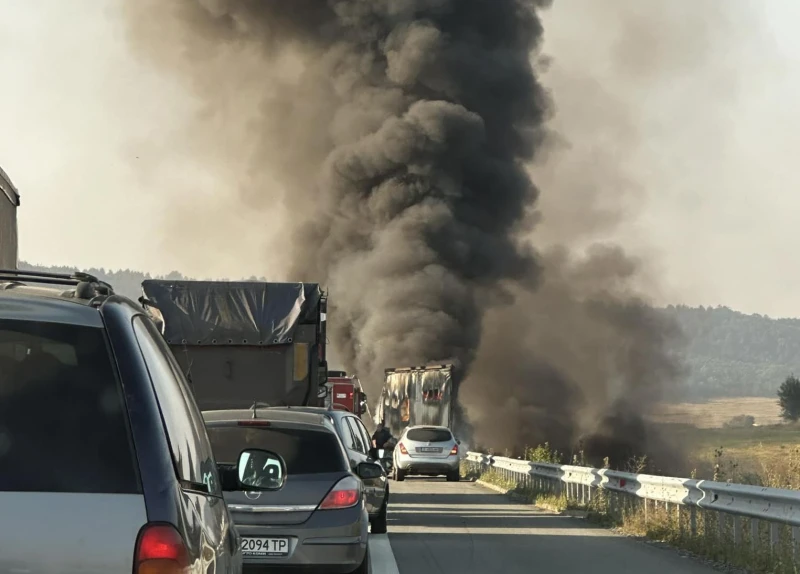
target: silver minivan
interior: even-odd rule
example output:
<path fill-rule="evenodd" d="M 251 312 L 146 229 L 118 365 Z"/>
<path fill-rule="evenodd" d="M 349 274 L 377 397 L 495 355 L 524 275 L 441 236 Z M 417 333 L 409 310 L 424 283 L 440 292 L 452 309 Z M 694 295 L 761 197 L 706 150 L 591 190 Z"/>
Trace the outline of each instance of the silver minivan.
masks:
<path fill-rule="evenodd" d="M 140 574 L 146 572 L 240 574 L 242 567 L 241 544 L 224 501 L 216 464 L 202 419 L 185 379 L 156 327 L 141 307 L 114 293 L 112 287 L 84 273 L 63 275 L 0 269 L 0 573 Z"/>

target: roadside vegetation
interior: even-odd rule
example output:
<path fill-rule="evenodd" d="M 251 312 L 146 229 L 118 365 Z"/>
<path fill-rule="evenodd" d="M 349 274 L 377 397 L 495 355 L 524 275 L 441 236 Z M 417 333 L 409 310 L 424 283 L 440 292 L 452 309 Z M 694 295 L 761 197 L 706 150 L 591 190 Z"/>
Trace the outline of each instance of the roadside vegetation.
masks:
<path fill-rule="evenodd" d="M 744 484 L 779 488 L 800 489 L 800 425 L 794 424 L 738 428 L 733 426 L 715 429 L 699 429 L 682 425 L 670 425 L 668 431 L 674 440 L 687 446 L 687 455 L 692 472 L 696 478 L 713 479 Z"/>
<path fill-rule="evenodd" d="M 521 502 L 530 503 L 555 512 L 582 511 L 588 520 L 626 535 L 668 545 L 702 558 L 759 573 L 781 574 L 788 573 L 796 574 L 800 569 L 795 562 L 791 528 L 779 525 L 774 533 L 770 531 L 770 524 L 761 521 L 752 526 L 749 519 L 741 518 L 735 528 L 733 517 L 697 510 L 693 520 L 691 509 L 606 491 L 573 488 L 563 485 L 556 489 L 552 484 L 535 489 L 530 482 L 522 483 L 495 469 L 482 473 L 465 463 L 462 468 L 462 475 L 497 487 Z M 800 428 L 792 424 L 773 427 L 706 429 L 683 429 L 684 438 L 694 441 L 696 457 L 709 457 L 706 466 L 711 475 L 703 478 L 783 488 L 800 489 Z M 535 462 L 566 463 L 564 455 L 544 444 L 526 450 L 526 459 Z M 644 471 L 648 464 L 646 457 L 630 460 L 622 470 L 635 473 Z M 580 452 L 570 460 L 570 464 L 585 465 Z M 771 536 L 776 536 L 776 544 L 771 545 Z"/>

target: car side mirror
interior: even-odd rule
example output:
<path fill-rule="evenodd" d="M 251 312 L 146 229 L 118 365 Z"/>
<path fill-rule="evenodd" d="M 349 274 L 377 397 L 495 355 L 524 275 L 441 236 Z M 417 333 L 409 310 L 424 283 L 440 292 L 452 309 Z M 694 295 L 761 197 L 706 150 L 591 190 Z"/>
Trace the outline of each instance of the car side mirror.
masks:
<path fill-rule="evenodd" d="M 362 462 L 356 466 L 356 473 L 361 479 L 366 480 L 380 478 L 384 475 L 383 467 L 378 464 L 369 462 Z"/>
<path fill-rule="evenodd" d="M 240 485 L 244 490 L 274 491 L 279 490 L 284 486 L 287 474 L 285 461 L 281 456 L 273 452 L 261 449 L 245 449 L 240 454 L 237 465 L 237 472 Z"/>
<path fill-rule="evenodd" d="M 456 440 L 456 443 L 459 445 L 461 445 L 461 441 L 460 440 Z"/>

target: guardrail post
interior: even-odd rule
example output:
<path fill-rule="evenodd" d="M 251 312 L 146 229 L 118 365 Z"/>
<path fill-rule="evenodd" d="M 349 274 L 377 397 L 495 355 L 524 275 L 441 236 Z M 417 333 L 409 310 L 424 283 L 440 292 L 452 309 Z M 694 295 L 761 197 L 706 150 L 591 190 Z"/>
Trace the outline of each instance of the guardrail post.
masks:
<path fill-rule="evenodd" d="M 750 522 L 751 528 L 751 543 L 753 551 L 756 551 L 758 544 L 760 536 L 759 535 L 759 522 L 756 518 L 751 518 Z"/>
<path fill-rule="evenodd" d="M 791 530 L 792 546 L 792 552 L 793 558 L 796 562 L 798 559 L 798 554 L 800 554 L 798 547 L 798 544 L 800 544 L 800 527 L 793 526 Z"/>
<path fill-rule="evenodd" d="M 776 547 L 779 542 L 779 527 L 778 523 L 770 522 L 770 544 L 772 552 L 774 553 Z"/>
<path fill-rule="evenodd" d="M 725 536 L 726 518 L 727 518 L 726 514 L 718 511 L 717 514 L 717 518 L 718 536 L 720 541 L 724 540 Z"/>
<path fill-rule="evenodd" d="M 733 520 L 733 538 L 735 546 L 741 544 L 742 534 L 741 521 L 741 517 L 737 515 L 734 515 Z"/>
<path fill-rule="evenodd" d="M 690 533 L 692 537 L 697 536 L 697 508 L 693 506 L 690 509 Z"/>
<path fill-rule="evenodd" d="M 734 514 L 733 521 L 733 543 L 737 546 L 742 543 L 742 517 Z"/>

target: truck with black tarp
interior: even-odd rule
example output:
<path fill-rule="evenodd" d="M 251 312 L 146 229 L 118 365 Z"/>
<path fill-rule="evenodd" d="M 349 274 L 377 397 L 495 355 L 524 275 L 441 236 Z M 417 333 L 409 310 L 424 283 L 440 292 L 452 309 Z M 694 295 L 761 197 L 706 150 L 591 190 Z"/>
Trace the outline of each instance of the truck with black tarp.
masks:
<path fill-rule="evenodd" d="M 385 369 L 384 384 L 376 409 L 375 422 L 384 424 L 396 438 L 407 426 L 424 425 L 444 426 L 453 429 L 460 421 L 459 410 L 457 405 L 458 371 L 454 363 L 414 367 L 392 368 Z"/>
<path fill-rule="evenodd" d="M 327 377 L 326 348 L 326 317 L 327 297 L 319 285 L 314 283 L 293 283 L 145 280 L 143 284 L 142 305 L 160 319 L 163 334 L 175 357 L 186 374 L 200 409 L 205 410 L 248 408 L 257 403 L 273 406 L 295 406 L 318 405 Z"/>

